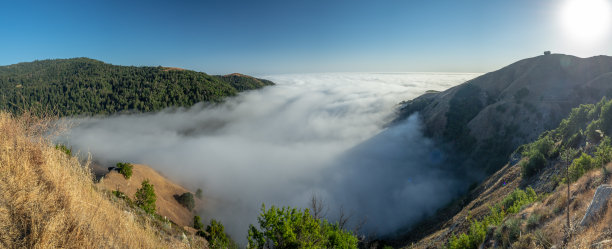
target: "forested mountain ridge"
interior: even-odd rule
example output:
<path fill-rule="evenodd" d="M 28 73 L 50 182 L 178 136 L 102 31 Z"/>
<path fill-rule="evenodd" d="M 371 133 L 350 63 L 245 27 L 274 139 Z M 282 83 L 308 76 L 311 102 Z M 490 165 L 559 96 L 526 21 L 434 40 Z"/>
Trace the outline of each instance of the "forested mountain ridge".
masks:
<path fill-rule="evenodd" d="M 74 58 L 72 59 L 62 59 L 44 60 L 22 63 L 0 67 L 0 108 L 15 113 L 20 113 L 26 110 L 37 112 L 52 112 L 61 116 L 109 114 L 125 111 L 150 112 L 173 106 L 190 106 L 201 101 L 218 102 L 228 96 L 234 96 L 240 91 L 255 89 L 274 84 L 270 81 L 242 75 L 214 76 L 194 71 L 163 67 L 118 66 L 87 58 Z"/>
<path fill-rule="evenodd" d="M 488 73 L 442 92 L 427 93 L 413 100 L 405 101 L 400 113 L 400 120 L 418 112 L 424 123 L 427 135 L 450 147 L 455 156 L 459 155 L 458 161 L 491 174 L 506 163 L 510 154 L 520 145 L 535 140 L 540 133 L 553 128 L 577 105 L 597 103 L 604 96 L 612 97 L 612 56 L 599 56 L 584 58 L 560 54 L 552 54 L 525 59 L 493 72 Z"/>

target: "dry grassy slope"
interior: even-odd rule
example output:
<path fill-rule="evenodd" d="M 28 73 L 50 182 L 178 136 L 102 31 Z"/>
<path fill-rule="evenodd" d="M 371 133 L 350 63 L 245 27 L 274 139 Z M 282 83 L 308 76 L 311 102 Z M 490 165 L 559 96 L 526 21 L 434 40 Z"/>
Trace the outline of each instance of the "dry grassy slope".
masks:
<path fill-rule="evenodd" d="M 118 190 L 124 193 L 128 196 L 133 199 L 137 189 L 141 187 L 141 182 L 147 178 L 154 187 L 157 199 L 156 203 L 157 213 L 164 216 L 181 226 L 191 227 L 194 214 L 177 202 L 173 196 L 182 194 L 189 191 L 183 187 L 169 180 L 153 169 L 145 165 L 138 164 L 134 164 L 133 173 L 132 177 L 127 180 L 120 174 L 116 171 L 112 171 L 102 178 L 98 184 L 102 187 L 109 190 Z"/>
<path fill-rule="evenodd" d="M 135 210 L 131 210 L 122 202 L 114 201 L 93 184 L 91 173 L 75 158 L 69 157 L 62 152 L 52 147 L 50 143 L 42 138 L 46 126 L 44 122 L 25 117 L 15 118 L 8 114 L 0 112 L 0 248 L 188 248 L 195 245 L 200 239 L 190 235 L 184 243 L 182 236 L 167 233 L 155 226 L 155 221 Z"/>
<path fill-rule="evenodd" d="M 526 208 L 517 215 L 506 217 L 518 217 L 525 220 L 534 212 L 545 217 L 536 229 L 540 229 L 545 239 L 552 245 L 556 245 L 560 248 L 563 238 L 563 227 L 565 223 L 566 201 L 567 193 L 566 185 L 559 185 L 554 189 L 550 189 L 550 178 L 565 168 L 561 162 L 554 162 L 549 165 L 544 172 L 536 178 L 526 181 L 521 177 L 519 165 L 506 165 L 469 194 L 476 197 L 471 201 L 458 213 L 454 217 L 443 224 L 442 228 L 430 234 L 419 241 L 405 246 L 405 248 L 441 248 L 452 234 L 466 233 L 469 227 L 468 215 L 476 219 L 480 219 L 489 213 L 489 207 L 499 202 L 516 188 L 528 185 L 535 186 L 535 190 L 540 194 L 544 192 L 549 192 L 542 201 L 537 202 Z M 593 243 L 612 238 L 612 200 L 606 213 L 596 224 L 586 228 L 576 227 L 584 215 L 597 187 L 602 184 L 606 184 L 602 180 L 601 170 L 595 169 L 586 174 L 576 182 L 571 185 L 571 194 L 572 202 L 570 206 L 571 222 L 576 232 L 567 248 L 589 248 Z M 528 229 L 523 225 L 526 234 L 523 242 L 530 248 L 549 248 L 540 246 L 540 241 L 531 234 L 535 229 Z M 612 171 L 612 164 L 608 164 L 607 168 Z M 610 178 L 607 183 L 612 183 Z"/>

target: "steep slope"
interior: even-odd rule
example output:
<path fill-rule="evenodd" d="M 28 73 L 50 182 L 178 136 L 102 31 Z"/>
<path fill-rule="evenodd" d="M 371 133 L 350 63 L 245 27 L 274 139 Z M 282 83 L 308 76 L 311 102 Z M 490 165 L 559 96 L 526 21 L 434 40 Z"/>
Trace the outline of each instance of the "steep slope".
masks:
<path fill-rule="evenodd" d="M 43 136 L 46 132 L 47 122 L 27 117 L 15 118 L 5 112 L 0 113 L 0 247 L 5 248 L 189 248 L 193 246 L 206 246 L 205 241 L 194 235 L 183 236 L 182 232 L 163 228 L 169 225 L 142 213 L 140 210 L 130 208 L 100 190 L 93 184 L 92 177 L 87 167 L 80 164 L 77 158 L 67 156 L 64 152 L 54 148 Z"/>
<path fill-rule="evenodd" d="M 585 59 L 567 55 L 552 54 L 522 60 L 496 71 L 481 76 L 460 85 L 438 93 L 427 93 L 413 100 L 405 102 L 400 114 L 400 120 L 418 111 L 423 120 L 427 135 L 451 146 L 450 151 L 458 152 L 459 160 L 470 166 L 492 173 L 504 164 L 512 151 L 519 145 L 533 140 L 543 131 L 554 127 L 572 108 L 582 103 L 595 103 L 603 96 L 612 96 L 612 57 L 600 56 Z"/>
<path fill-rule="evenodd" d="M 450 241 L 457 242 L 450 248 L 549 248 L 555 244 L 558 248 L 607 248 L 612 245 L 612 208 L 612 199 L 601 204 L 608 209 L 598 216 L 593 216 L 594 222 L 586 226 L 580 224 L 598 187 L 612 182 L 612 118 L 612 101 L 604 99 L 595 104 L 584 104 L 571 110 L 567 118 L 563 119 L 555 129 L 542 133 L 536 141 L 519 147 L 509 163 L 471 191 L 462 203 L 452 204 L 460 210 L 449 217 L 447 209 L 439 212 L 448 219 L 425 223 L 412 234 L 407 234 L 399 240 L 416 242 L 410 248 L 441 248 Z M 530 199 L 517 206 L 512 210 L 503 204 L 516 197 L 517 189 L 534 189 L 539 197 Z M 568 208 L 566 182 L 570 182 L 570 203 Z M 566 211 L 570 208 L 570 229 L 566 225 Z"/>
<path fill-rule="evenodd" d="M 148 67 L 118 66 L 87 58 L 43 60 L 0 67 L 0 109 L 8 110 L 14 113 L 20 113 L 24 111 L 51 112 L 62 116 L 108 114 L 125 111 L 136 111 L 141 112 L 156 111 L 168 107 L 190 106 L 201 101 L 217 102 L 228 96 L 234 96 L 240 91 L 255 89 L 274 84 L 269 81 L 241 75 L 225 76 L 211 76 L 204 73 L 168 67 Z"/>
<path fill-rule="evenodd" d="M 148 179 L 155 189 L 157 199 L 156 204 L 158 214 L 166 217 L 181 226 L 191 227 L 194 214 L 175 200 L 174 195 L 180 195 L 189 191 L 183 187 L 169 180 L 151 168 L 145 165 L 133 164 L 133 174 L 127 181 L 124 176 L 113 170 L 107 174 L 99 181 L 98 185 L 105 189 L 112 191 L 117 190 L 121 191 L 129 197 L 133 198 L 138 188 L 141 188 L 141 182 Z"/>

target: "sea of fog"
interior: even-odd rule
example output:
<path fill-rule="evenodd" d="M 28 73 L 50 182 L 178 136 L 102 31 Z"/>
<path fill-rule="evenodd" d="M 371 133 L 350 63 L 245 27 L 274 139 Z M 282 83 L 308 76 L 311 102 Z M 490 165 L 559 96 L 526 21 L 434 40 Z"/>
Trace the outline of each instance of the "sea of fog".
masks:
<path fill-rule="evenodd" d="M 94 159 L 108 166 L 124 161 L 149 165 L 175 181 L 194 191 L 198 188 L 202 188 L 206 203 L 200 214 L 205 222 L 213 218 L 224 222 L 227 231 L 238 241 L 245 242 L 248 224 L 255 224 L 262 202 L 267 205 L 307 207 L 313 193 L 323 200 L 327 207 L 326 218 L 336 220 L 341 209 L 351 217 L 350 227 L 365 220 L 361 232 L 371 235 L 384 235 L 410 225 L 439 208 L 465 188 L 466 182 L 442 165 L 444 155 L 434 147 L 431 141 L 423 137 L 419 120 L 415 115 L 391 127 L 385 128 L 395 115 L 401 101 L 414 98 L 428 90 L 444 90 L 478 76 L 477 74 L 437 73 L 324 73 L 262 76 L 278 84 L 263 89 L 246 92 L 217 105 L 198 104 L 189 108 L 172 108 L 154 113 L 93 118 L 71 119 L 73 126 L 60 140 L 82 154 L 91 153 Z"/>

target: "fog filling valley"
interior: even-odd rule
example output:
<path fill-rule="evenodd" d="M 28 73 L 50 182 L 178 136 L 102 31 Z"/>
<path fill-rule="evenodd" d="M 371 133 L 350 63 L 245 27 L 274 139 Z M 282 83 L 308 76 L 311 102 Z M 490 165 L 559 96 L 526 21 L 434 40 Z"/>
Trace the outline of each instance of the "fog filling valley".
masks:
<path fill-rule="evenodd" d="M 352 215 L 353 225 L 365 218 L 362 233 L 383 235 L 405 227 L 432 213 L 451 199 L 467 184 L 466 180 L 452 173 L 442 164 L 444 156 L 428 139 L 423 137 L 421 124 L 417 117 L 413 116 L 389 128 L 384 128 L 393 119 L 401 101 L 414 98 L 428 90 L 443 90 L 475 77 L 475 74 L 413 73 L 332 73 L 326 74 L 278 75 L 262 77 L 274 81 L 277 85 L 243 93 L 220 104 L 210 105 L 198 104 L 189 108 L 173 108 L 154 113 L 71 119 L 74 125 L 60 140 L 82 154 L 91 153 L 93 158 L 107 166 L 112 166 L 117 162 L 129 162 L 149 165 L 170 179 L 193 191 L 202 188 L 205 204 L 200 213 L 206 224 L 211 218 L 220 220 L 235 240 L 245 242 L 248 224 L 255 224 L 262 204 L 282 206 L 308 207 L 311 196 L 316 193 L 328 206 L 327 219 L 336 221 L 340 208 Z"/>

